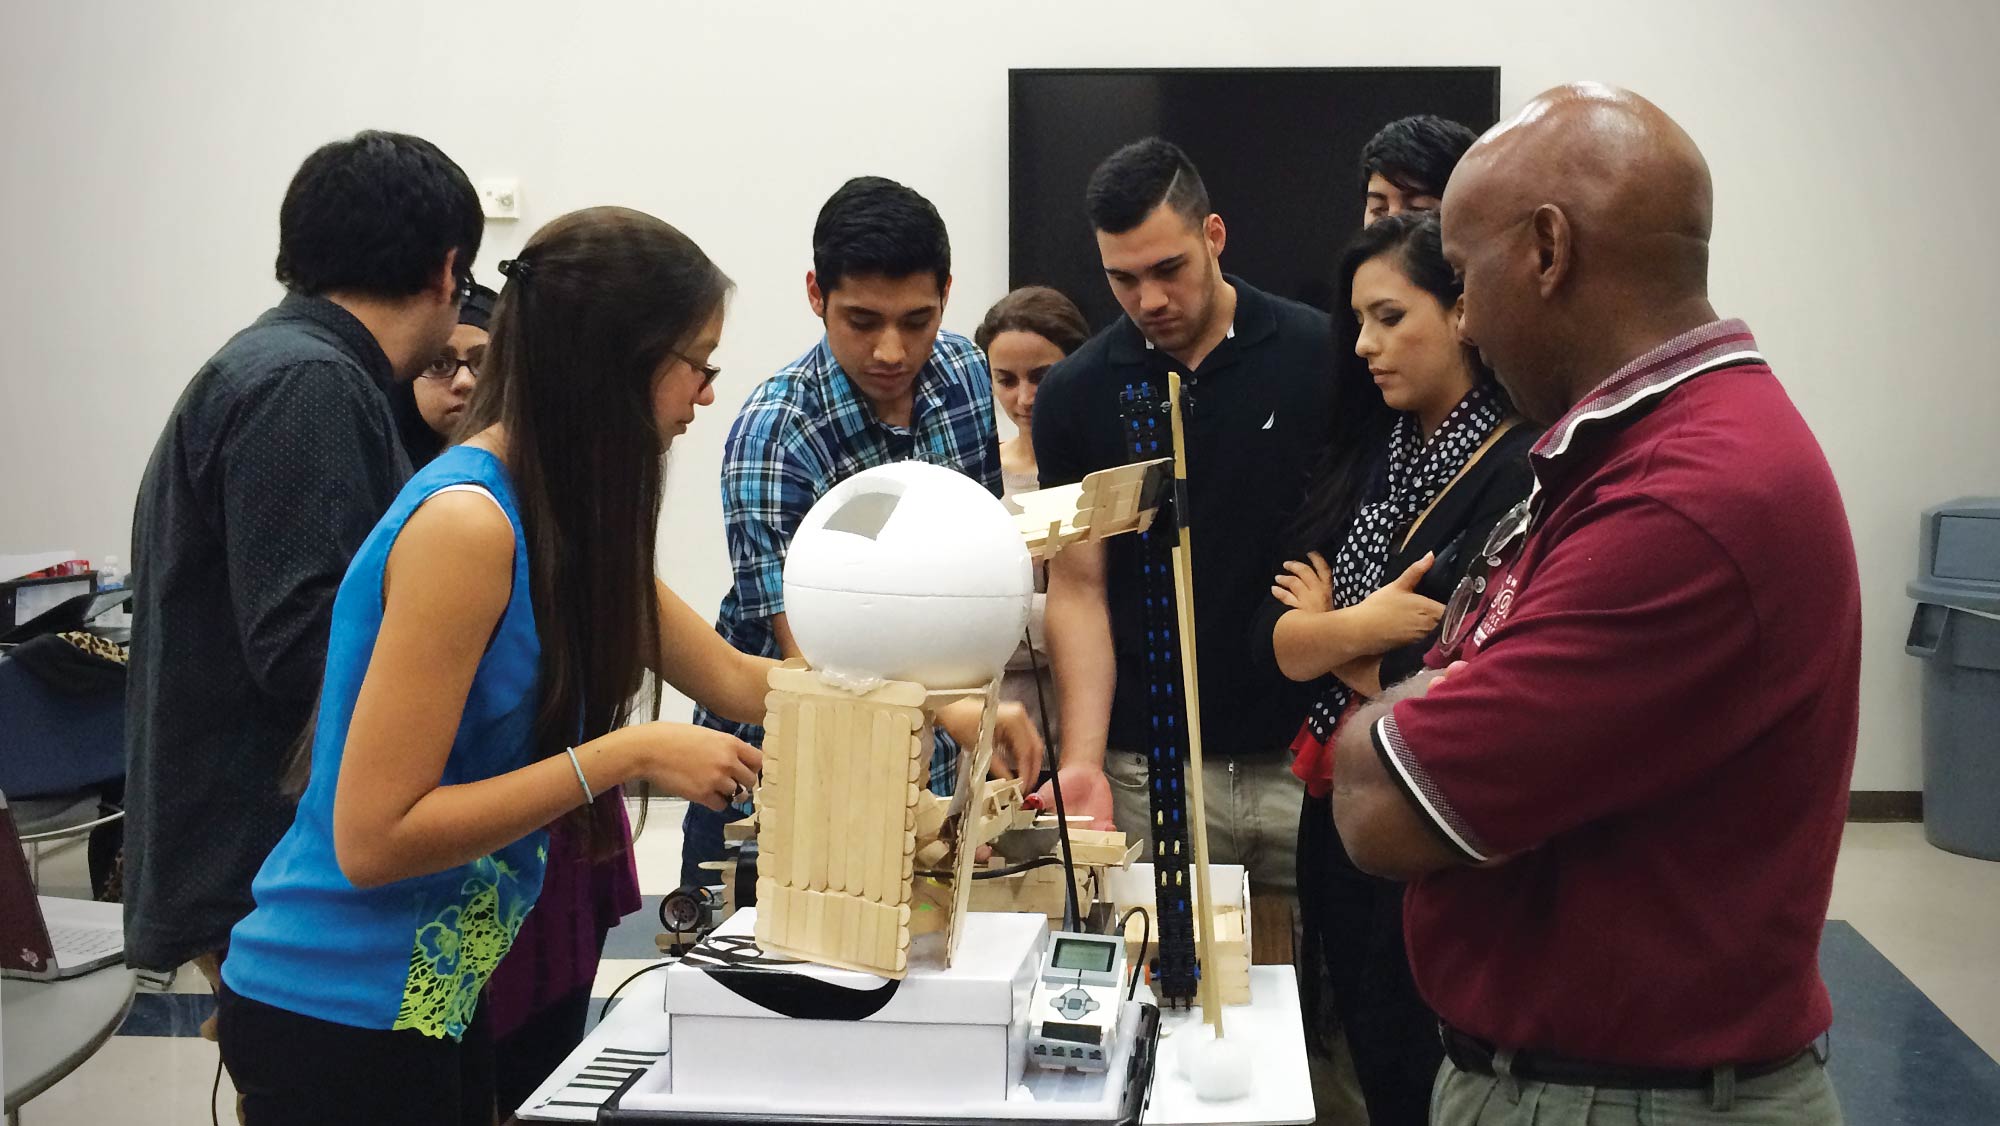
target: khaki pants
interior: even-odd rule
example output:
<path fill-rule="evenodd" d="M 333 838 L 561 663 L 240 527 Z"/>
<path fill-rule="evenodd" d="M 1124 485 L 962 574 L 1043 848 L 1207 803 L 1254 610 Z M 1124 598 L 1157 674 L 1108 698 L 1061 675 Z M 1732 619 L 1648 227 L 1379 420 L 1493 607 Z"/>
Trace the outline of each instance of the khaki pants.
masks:
<path fill-rule="evenodd" d="M 1210 863 L 1243 865 L 1248 872 L 1252 890 L 1253 961 L 1259 964 L 1291 964 L 1293 920 L 1297 894 L 1296 855 L 1302 784 L 1290 771 L 1288 754 L 1245 760 L 1205 757 L 1203 774 Z M 1145 755 L 1114 750 L 1107 753 L 1105 766 L 1113 797 L 1117 828 L 1143 843 L 1142 860 L 1151 860 L 1149 766 Z"/>
<path fill-rule="evenodd" d="M 1843 1119 L 1833 1090 L 1819 1059 L 1809 1053 L 1792 1064 L 1768 1075 L 1718 1084 L 1711 1090 L 1620 1090 L 1517 1081 L 1458 1070 L 1449 1060 L 1441 1068 L 1433 1092 L 1431 1126 L 1533 1126 L 1558 1123 L 1564 1126 L 1840 1126 Z"/>
<path fill-rule="evenodd" d="M 1289 755 L 1277 754 L 1253 759 L 1204 758 L 1203 777 L 1210 863 L 1243 865 L 1248 871 L 1253 892 L 1281 893 L 1289 899 L 1296 896 L 1296 847 L 1303 785 L 1290 771 Z M 1143 754 L 1114 750 L 1106 754 L 1105 770 L 1112 790 L 1117 827 L 1146 846 L 1141 859 L 1151 859 L 1149 764 Z"/>

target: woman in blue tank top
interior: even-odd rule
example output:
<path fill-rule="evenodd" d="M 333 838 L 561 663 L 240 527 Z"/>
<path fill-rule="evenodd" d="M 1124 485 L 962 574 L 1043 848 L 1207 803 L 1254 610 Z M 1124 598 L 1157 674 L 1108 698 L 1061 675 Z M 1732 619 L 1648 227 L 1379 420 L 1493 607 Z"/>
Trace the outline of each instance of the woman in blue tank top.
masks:
<path fill-rule="evenodd" d="M 714 729 L 660 722 L 657 682 L 648 723 L 629 723 L 647 671 L 730 719 L 760 721 L 769 660 L 739 654 L 653 575 L 665 449 L 712 397 L 727 280 L 691 240 L 651 215 L 599 207 L 552 221 L 509 263 L 463 442 L 414 476 L 358 552 L 335 599 L 308 782 L 294 823 L 255 879 L 256 909 L 233 930 L 219 1006 L 222 1048 L 249 1123 L 492 1123 L 492 1079 L 476 1024 L 478 994 L 536 899 L 546 858 L 546 826 L 568 816 L 600 846 L 616 843 L 622 827 L 589 820 L 594 796 L 636 780 L 718 810 L 756 783 L 758 750 Z"/>

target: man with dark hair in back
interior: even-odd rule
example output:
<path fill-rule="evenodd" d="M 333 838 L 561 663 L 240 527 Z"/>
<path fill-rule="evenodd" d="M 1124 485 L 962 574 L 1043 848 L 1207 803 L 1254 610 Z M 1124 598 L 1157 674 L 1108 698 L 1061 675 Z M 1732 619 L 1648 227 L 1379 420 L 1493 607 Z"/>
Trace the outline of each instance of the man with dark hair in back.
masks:
<path fill-rule="evenodd" d="M 1361 168 L 1365 183 L 1364 225 L 1407 211 L 1436 212 L 1454 167 L 1478 137 L 1471 129 L 1457 122 L 1433 115 L 1412 115 L 1391 122 L 1378 131 L 1362 149 Z"/>
<path fill-rule="evenodd" d="M 1107 280 L 1126 314 L 1049 371 L 1039 393 L 1034 437 L 1043 488 L 1073 483 L 1094 470 L 1170 454 L 1165 408 L 1167 372 L 1181 373 L 1193 540 L 1194 605 L 1211 859 L 1249 867 L 1260 948 L 1288 952 L 1301 790 L 1286 751 L 1310 702 L 1298 684 L 1256 672 L 1250 627 L 1283 553 L 1282 532 L 1300 504 L 1307 473 L 1331 432 L 1331 328 L 1326 314 L 1261 291 L 1220 269 L 1226 231 L 1194 166 L 1178 147 L 1154 137 L 1123 147 L 1099 165 L 1085 198 Z M 1161 642 L 1174 628 L 1162 522 L 1157 531 L 1071 547 L 1051 561 L 1046 625 L 1063 721 L 1060 768 L 1067 809 L 1146 841 L 1151 835 L 1148 764 L 1163 748 L 1154 735 L 1178 709 L 1150 704 L 1179 690 L 1179 646 Z M 1159 435 L 1158 449 L 1137 449 L 1128 438 L 1136 432 Z"/>
<path fill-rule="evenodd" d="M 170 970 L 194 958 L 213 983 L 230 929 L 252 909 L 251 879 L 292 819 L 279 782 L 289 749 L 307 724 L 320 683 L 333 597 L 353 555 L 410 474 L 388 398 L 392 383 L 413 379 L 445 347 L 484 231 L 478 195 L 461 169 L 427 140 L 372 130 L 321 147 L 299 167 L 281 204 L 276 276 L 289 293 L 202 365 L 171 412 L 145 471 L 135 509 L 132 553 L 135 596 L 126 725 L 129 773 L 126 896 L 127 961 L 143 969 Z"/>
<path fill-rule="evenodd" d="M 826 201 L 813 229 L 813 266 L 806 276 L 807 303 L 826 328 L 821 341 L 753 390 L 726 438 L 722 476 L 724 516 L 734 582 L 720 609 L 717 629 L 737 650 L 781 659 L 800 655 L 785 617 L 783 569 L 791 539 L 814 502 L 840 481 L 871 467 L 915 459 L 957 470 L 999 496 L 1002 479 L 989 379 L 984 358 L 970 340 L 940 328 L 952 281 L 948 235 L 937 209 L 916 191 L 883 177 L 850 179 Z M 690 804 L 684 819 L 683 884 L 715 883 L 698 865 L 723 858 L 722 824 L 748 814 L 748 800 L 721 814 Z M 938 740 L 927 781 L 939 794 L 951 791 L 959 741 L 976 738 L 980 704 L 970 700 L 940 710 Z M 1005 704 L 996 733 L 996 758 L 1031 781 L 1040 769 L 1041 745 L 1020 704 Z M 762 728 L 730 722 L 698 707 L 694 720 L 761 746 Z"/>

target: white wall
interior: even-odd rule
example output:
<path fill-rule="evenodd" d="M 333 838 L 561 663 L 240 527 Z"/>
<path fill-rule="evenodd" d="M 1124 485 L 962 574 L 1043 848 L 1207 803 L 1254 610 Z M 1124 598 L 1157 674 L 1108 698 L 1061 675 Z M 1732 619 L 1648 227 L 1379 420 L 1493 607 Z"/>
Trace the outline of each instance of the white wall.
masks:
<path fill-rule="evenodd" d="M 1812 5 L 1702 0 L 1496 3 L 1441 0 L 1412 10 L 1343 3 L 894 3 L 532 3 L 35 3 L 7 0 L 0 35 L 0 474 L 0 552 L 52 545 L 124 554 L 135 485 L 165 413 L 200 361 L 278 295 L 271 275 L 277 206 L 290 173 L 315 144 L 371 126 L 415 132 L 436 141 L 472 174 L 521 177 L 526 219 L 490 226 L 478 266 L 483 279 L 542 222 L 575 206 L 615 202 L 658 213 L 697 238 L 739 283 L 723 351 L 722 400 L 676 448 L 660 550 L 664 574 L 706 613 L 728 584 L 714 476 L 729 416 L 752 382 L 807 346 L 818 332 L 801 296 L 811 221 L 821 200 L 848 175 L 879 172 L 911 183 L 938 204 L 952 232 L 958 281 L 946 325 L 967 332 L 1006 283 L 1006 70 L 1011 66 L 1502 65 L 1504 109 L 1559 81 L 1588 77 L 1632 86 L 1674 113 L 1705 149 L 1717 179 L 1715 304 L 1750 321 L 1827 448 L 1848 500 L 1863 569 L 1867 645 L 1858 789 L 1915 789 L 1918 665 L 1902 653 L 1916 511 L 1946 495 L 2000 491 L 2000 382 L 1989 368 L 2000 346 L 1994 275 L 2000 237 L 1989 199 L 2000 170 L 1992 111 L 2000 96 L 1987 53 L 2000 36 L 1995 4 L 1922 0 L 1901 7 L 1848 0 Z"/>

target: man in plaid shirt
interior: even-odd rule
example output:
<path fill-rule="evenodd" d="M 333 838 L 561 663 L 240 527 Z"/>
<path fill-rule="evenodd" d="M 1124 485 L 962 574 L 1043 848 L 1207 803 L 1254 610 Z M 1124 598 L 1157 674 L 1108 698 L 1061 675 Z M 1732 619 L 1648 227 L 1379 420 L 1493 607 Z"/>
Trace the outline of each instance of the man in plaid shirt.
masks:
<path fill-rule="evenodd" d="M 848 181 L 823 206 L 813 231 L 813 268 L 807 275 L 807 299 L 826 329 L 820 342 L 754 390 L 731 428 L 725 448 L 721 491 L 734 581 L 720 608 L 717 630 L 737 649 L 775 658 L 799 655 L 785 618 L 783 567 L 790 540 L 813 503 L 838 482 L 868 468 L 912 458 L 958 470 L 1000 495 L 1001 473 L 989 378 L 984 357 L 968 339 L 939 329 L 951 282 L 948 236 L 937 210 L 916 191 L 881 177 L 861 177 Z M 748 814 L 748 801 L 721 814 L 690 804 L 684 822 L 683 883 L 714 882 L 698 865 L 722 857 L 722 824 Z M 1040 772 L 1041 741 L 1018 704 L 1003 705 L 996 737 L 996 766 L 1034 779 Z M 952 790 L 959 740 L 976 737 L 980 705 L 968 701 L 941 710 L 929 786 L 940 794 Z M 693 720 L 761 745 L 762 728 L 735 724 L 698 707 Z"/>

